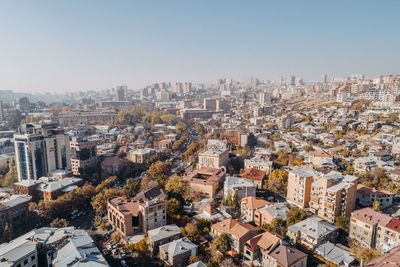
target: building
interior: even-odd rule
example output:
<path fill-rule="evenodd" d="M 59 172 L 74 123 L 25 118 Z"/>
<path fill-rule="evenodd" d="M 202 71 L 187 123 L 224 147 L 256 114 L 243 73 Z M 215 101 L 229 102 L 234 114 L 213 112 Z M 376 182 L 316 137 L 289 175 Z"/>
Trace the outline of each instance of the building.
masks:
<path fill-rule="evenodd" d="M 70 143 L 71 159 L 71 165 L 73 174 L 78 176 L 82 175 L 85 168 L 94 167 L 97 163 L 97 141 L 91 141 L 85 140 L 78 138 L 73 138 Z"/>
<path fill-rule="evenodd" d="M 373 188 L 371 188 L 361 184 L 357 184 L 357 202 L 360 206 L 367 207 L 372 206 L 377 200 L 380 204 L 380 209 L 383 210 L 393 205 L 393 201 L 394 195 L 392 192 L 388 191 L 380 191 Z"/>
<path fill-rule="evenodd" d="M 316 253 L 327 261 L 335 265 L 335 266 L 339 266 L 350 267 L 354 263 L 355 259 L 349 252 L 343 249 L 328 241 L 329 242 L 324 242 L 319 245 L 319 246 L 315 248 Z"/>
<path fill-rule="evenodd" d="M 31 109 L 31 105 L 30 100 L 26 97 L 20 97 L 22 98 L 17 98 L 14 103 L 15 108 L 24 113 L 29 113 Z"/>
<path fill-rule="evenodd" d="M 263 185 L 264 180 L 266 173 L 266 171 L 250 168 L 245 168 L 240 171 L 240 176 L 243 178 L 250 180 L 256 185 L 258 189 L 261 189 Z"/>
<path fill-rule="evenodd" d="M 294 122 L 294 117 L 290 114 L 289 114 L 282 116 L 278 121 L 278 127 L 281 129 L 287 129 L 291 128 Z"/>
<path fill-rule="evenodd" d="M 308 163 L 311 163 L 319 167 L 324 165 L 325 164 L 333 164 L 334 155 L 330 152 L 325 150 L 319 149 L 321 150 L 311 151 L 309 152 L 309 156 L 307 160 Z"/>
<path fill-rule="evenodd" d="M 217 168 L 226 167 L 229 162 L 229 150 L 227 149 L 213 148 L 209 148 L 199 153 L 198 158 L 198 168 L 206 167 L 209 168 Z"/>
<path fill-rule="evenodd" d="M 236 177 L 229 176 L 225 178 L 224 189 L 224 198 L 227 198 L 229 194 L 234 195 L 232 194 L 237 194 L 239 200 L 246 197 L 251 196 L 255 196 L 256 194 L 256 190 L 257 186 L 250 180 Z"/>
<path fill-rule="evenodd" d="M 104 172 L 110 175 L 113 175 L 117 174 L 122 171 L 125 167 L 129 165 L 129 161 L 125 159 L 121 158 L 117 156 L 112 156 L 110 157 L 106 157 L 101 163 L 101 167 Z"/>
<path fill-rule="evenodd" d="M 99 124 L 114 123 L 117 116 L 116 112 L 112 110 L 106 110 L 102 111 L 85 112 L 75 111 L 70 111 L 60 112 L 58 116 L 58 121 L 60 125 L 65 126 L 74 126 L 80 124 L 95 124 L 93 123 Z"/>
<path fill-rule="evenodd" d="M 272 172 L 273 167 L 273 162 L 260 158 L 254 158 L 250 159 L 245 159 L 244 162 L 244 167 L 245 169 L 250 168 L 265 171 L 267 176 L 268 175 Z"/>
<path fill-rule="evenodd" d="M 92 239 L 86 231 L 77 229 L 73 227 L 57 228 L 53 228 L 43 227 L 45 228 L 35 229 L 7 243 L 0 244 L 0 265 L 6 267 L 6 266 L 21 267 L 54 266 L 54 267 L 69 266 L 71 267 L 86 266 L 100 267 L 109 266 Z"/>
<path fill-rule="evenodd" d="M 264 255 L 267 255 L 274 249 L 278 246 L 282 239 L 278 236 L 269 232 L 264 232 L 253 237 L 247 241 L 244 245 L 243 262 L 245 266 L 264 266 L 263 261 L 265 259 Z"/>
<path fill-rule="evenodd" d="M 344 176 L 337 172 L 331 172 L 326 175 L 322 176 L 317 180 L 313 182 L 311 188 L 310 211 L 322 218 L 333 223 L 337 216 L 344 216 L 349 217 L 352 211 L 354 211 L 356 203 L 357 185 L 357 177 L 348 175 Z"/>
<path fill-rule="evenodd" d="M 391 221 L 392 217 L 388 215 L 375 211 L 370 208 L 363 208 L 365 209 L 357 210 L 353 211 L 351 215 L 350 224 L 349 237 L 356 240 L 363 246 L 371 248 L 376 248 L 376 239 L 377 235 L 378 227 L 382 227 L 386 225 Z"/>
<path fill-rule="evenodd" d="M 149 244 L 149 246 L 153 256 L 158 254 L 160 246 L 171 242 L 180 238 L 182 234 L 181 233 L 180 228 L 174 224 L 170 224 L 172 225 L 165 225 L 155 229 L 149 230 L 147 233 L 147 240 Z"/>
<path fill-rule="evenodd" d="M 150 148 L 144 148 L 142 149 L 138 149 L 129 151 L 128 155 L 128 159 L 134 163 L 143 163 L 148 159 L 155 154 L 155 150 Z"/>
<path fill-rule="evenodd" d="M 12 223 L 21 218 L 26 216 L 28 211 L 30 201 L 31 201 L 32 197 L 28 195 L 24 194 L 12 194 L 0 192 L 0 225 L 4 225 L 6 223 Z"/>
<path fill-rule="evenodd" d="M 83 180 L 79 178 L 73 177 L 66 177 L 62 179 L 57 179 L 53 177 L 42 177 L 37 180 L 23 180 L 18 182 L 13 185 L 15 192 L 26 194 L 29 194 L 35 201 L 40 200 L 53 200 L 58 198 L 59 196 L 72 191 L 83 184 Z"/>
<path fill-rule="evenodd" d="M 245 223 L 241 223 L 236 220 L 229 218 L 211 225 L 211 234 L 215 237 L 220 235 L 223 233 L 227 234 L 230 238 L 231 247 L 235 252 L 240 253 L 243 249 L 243 245 L 250 239 L 258 234 L 259 234 L 259 230 L 255 227 L 249 224 Z"/>
<path fill-rule="evenodd" d="M 255 213 L 258 209 L 263 208 L 271 204 L 271 203 L 265 200 L 260 198 L 256 198 L 255 196 L 251 196 L 249 197 L 245 197 L 240 200 L 241 214 L 241 218 L 245 221 L 250 222 L 255 221 L 254 218 Z"/>
<path fill-rule="evenodd" d="M 160 259 L 164 261 L 167 266 L 179 267 L 183 267 L 188 265 L 188 261 L 191 256 L 197 256 L 197 246 L 185 237 L 180 239 L 172 241 L 169 243 L 160 246 Z"/>
<path fill-rule="evenodd" d="M 383 253 L 385 253 L 396 247 L 400 246 L 400 220 L 395 218 L 392 218 L 386 225 L 382 226 L 383 225 L 378 225 L 376 235 L 376 242 L 375 247 Z"/>
<path fill-rule="evenodd" d="M 117 86 L 116 91 L 116 101 L 125 101 L 125 95 L 128 89 L 127 86 Z"/>
<path fill-rule="evenodd" d="M 311 198 L 311 186 L 317 174 L 313 171 L 306 169 L 290 169 L 288 172 L 287 200 L 288 202 L 300 207 L 305 208 L 309 206 L 309 202 Z"/>
<path fill-rule="evenodd" d="M 134 199 L 125 200 L 121 197 L 115 197 L 108 200 L 107 209 L 108 207 L 108 219 L 115 230 L 119 232 L 125 237 L 129 236 L 137 232 L 143 232 L 145 233 L 153 229 L 164 226 L 166 223 L 166 195 L 162 189 L 156 188 L 152 188 L 144 192 L 139 193 Z"/>
<path fill-rule="evenodd" d="M 226 174 L 224 170 L 212 168 L 208 168 L 202 167 L 204 168 L 197 169 L 192 172 L 183 178 L 192 190 L 200 192 L 203 196 L 214 198 L 218 189 L 219 189 L 225 178 Z"/>
<path fill-rule="evenodd" d="M 0 123 L 4 122 L 6 119 L 4 111 L 4 106 L 2 101 L 0 101 Z"/>
<path fill-rule="evenodd" d="M 227 141 L 228 145 L 229 145 L 232 147 L 243 147 L 247 145 L 248 143 L 248 134 L 247 134 L 240 130 L 225 130 L 221 135 L 222 139 Z"/>
<path fill-rule="evenodd" d="M 36 180 L 41 177 L 47 176 L 49 172 L 56 170 L 70 170 L 71 168 L 70 150 L 69 137 L 65 134 L 63 129 L 58 127 L 57 123 L 43 123 L 39 124 L 24 124 L 19 133 L 14 135 L 15 155 L 19 181 L 24 180 Z"/>
<path fill-rule="evenodd" d="M 366 267 L 385 267 L 396 266 L 396 264 L 400 262 L 400 246 L 397 247 L 392 249 L 386 253 L 372 260 L 365 264 L 363 265 Z"/>
<path fill-rule="evenodd" d="M 205 109 L 193 108 L 185 108 L 180 110 L 180 115 L 182 119 L 192 119 L 196 118 L 203 119 L 207 119 L 212 117 L 213 112 Z"/>
<path fill-rule="evenodd" d="M 254 221 L 256 225 L 264 225 L 269 224 L 271 223 L 273 219 L 281 219 L 285 221 L 286 219 L 286 215 L 289 211 L 289 209 L 286 205 L 285 203 L 274 203 L 276 204 L 271 204 L 265 207 L 257 209 L 254 213 Z"/>
<path fill-rule="evenodd" d="M 338 234 L 339 228 L 316 216 L 312 216 L 302 221 L 288 227 L 287 235 L 293 242 L 302 244 L 310 249 L 313 249 L 317 246 L 324 241 L 329 241 L 334 242 Z"/>

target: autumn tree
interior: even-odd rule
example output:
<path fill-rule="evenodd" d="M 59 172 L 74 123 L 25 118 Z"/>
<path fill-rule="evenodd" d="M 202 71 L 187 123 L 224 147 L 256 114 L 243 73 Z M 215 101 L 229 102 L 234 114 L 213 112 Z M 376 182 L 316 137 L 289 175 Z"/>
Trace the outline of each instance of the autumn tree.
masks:
<path fill-rule="evenodd" d="M 181 229 L 182 234 L 192 241 L 192 242 L 197 243 L 201 240 L 201 234 L 196 224 L 190 222 L 188 223 L 187 223 L 185 227 Z"/>
<path fill-rule="evenodd" d="M 381 205 L 380 200 L 379 202 L 378 200 L 374 202 L 373 205 L 373 210 L 378 211 L 382 210 L 381 209 Z"/>
<path fill-rule="evenodd" d="M 346 233 L 348 233 L 349 232 L 350 218 L 345 216 L 338 216 L 337 218 L 336 216 L 335 226 L 336 226 L 342 230 Z"/>
<path fill-rule="evenodd" d="M 108 188 L 110 189 L 106 189 L 99 193 L 94 197 L 91 203 L 96 212 L 102 213 L 106 213 L 107 211 L 107 202 L 109 198 L 116 196 L 118 196 L 120 193 L 117 189 L 113 188 Z"/>
<path fill-rule="evenodd" d="M 50 227 L 54 228 L 58 228 L 67 227 L 68 225 L 68 221 L 64 218 L 58 218 L 54 219 L 50 224 Z"/>
<path fill-rule="evenodd" d="M 219 250 L 220 252 L 225 253 L 231 248 L 230 246 L 229 237 L 226 233 L 222 233 L 213 240 L 213 246 Z"/>
<path fill-rule="evenodd" d="M 149 248 L 148 244 L 145 239 L 143 239 L 133 245 L 133 249 L 139 254 L 139 257 L 143 258 L 149 255 Z"/>
<path fill-rule="evenodd" d="M 181 213 L 182 209 L 182 205 L 180 201 L 175 198 L 172 198 L 167 201 L 167 215 L 171 217 L 173 217 L 173 216 Z"/>
<path fill-rule="evenodd" d="M 305 211 L 305 210 L 299 208 L 295 206 L 290 206 L 289 211 L 286 215 L 286 225 L 289 226 L 290 226 L 299 222 L 305 219 L 307 215 Z"/>
<path fill-rule="evenodd" d="M 165 189 L 171 193 L 178 195 L 183 195 L 185 192 L 186 184 L 183 178 L 178 176 L 173 176 L 169 178 L 165 186 Z"/>
<path fill-rule="evenodd" d="M 288 177 L 288 172 L 283 170 L 277 169 L 276 169 L 272 171 L 272 172 L 269 176 L 267 181 L 264 183 L 267 183 L 263 186 L 266 187 L 270 190 L 275 192 L 284 193 L 286 189 Z"/>

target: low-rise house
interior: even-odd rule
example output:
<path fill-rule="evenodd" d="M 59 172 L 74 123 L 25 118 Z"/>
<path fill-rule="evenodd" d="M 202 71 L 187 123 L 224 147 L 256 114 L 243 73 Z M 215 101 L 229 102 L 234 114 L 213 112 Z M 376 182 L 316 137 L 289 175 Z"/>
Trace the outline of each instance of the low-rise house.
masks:
<path fill-rule="evenodd" d="M 285 221 L 287 212 L 289 212 L 289 207 L 288 209 L 285 203 L 275 203 L 262 208 L 257 209 L 254 213 L 254 221 L 256 225 L 264 225 L 269 224 L 271 223 L 273 219 L 281 219 Z"/>
<path fill-rule="evenodd" d="M 319 245 L 315 248 L 315 252 L 320 256 L 329 262 L 336 265 L 337 266 L 342 266 L 349 267 L 354 263 L 355 259 L 349 252 L 343 249 L 328 241 L 329 242 L 324 242 Z"/>
<path fill-rule="evenodd" d="M 27 215 L 29 204 L 32 198 L 30 195 L 22 194 L 11 194 L 3 192 L 0 192 L 0 225 L 4 225 L 6 223 L 12 224 L 17 220 Z"/>
<path fill-rule="evenodd" d="M 246 266 L 262 266 L 263 260 L 264 259 L 263 254 L 267 255 L 274 249 L 278 246 L 282 239 L 278 236 L 269 232 L 265 232 L 255 236 L 247 241 L 244 245 L 243 262 Z"/>
<path fill-rule="evenodd" d="M 356 210 L 352 212 L 350 222 L 349 237 L 354 239 L 358 241 L 362 245 L 371 248 L 375 248 L 376 244 L 376 236 L 378 228 L 387 225 L 391 221 L 392 217 L 388 215 L 375 211 L 371 208 L 365 208 L 360 210 Z"/>
<path fill-rule="evenodd" d="M 287 235 L 293 242 L 297 242 L 311 249 L 313 249 L 317 246 L 324 241 L 329 241 L 334 242 L 338 234 L 339 228 L 331 224 L 316 216 L 312 216 L 302 221 L 288 227 Z"/>
<path fill-rule="evenodd" d="M 394 168 L 394 169 L 389 171 L 389 176 L 396 184 L 400 184 L 400 168 Z"/>
<path fill-rule="evenodd" d="M 251 159 L 245 159 L 244 162 L 244 167 L 245 169 L 250 168 L 265 171 L 268 176 L 272 171 L 273 167 L 273 162 L 262 158 L 253 158 Z"/>
<path fill-rule="evenodd" d="M 153 155 L 155 154 L 155 150 L 150 148 L 144 148 L 140 149 L 137 149 L 129 151 L 128 155 L 128 159 L 134 163 L 143 163 L 149 158 Z"/>
<path fill-rule="evenodd" d="M 393 218 L 385 225 L 379 225 L 377 226 L 376 237 L 376 243 L 375 247 L 383 253 L 385 253 L 398 246 L 400 246 L 400 220 L 395 218 Z"/>
<path fill-rule="evenodd" d="M 303 267 L 307 266 L 307 254 L 304 253 L 297 249 L 282 243 L 280 243 L 271 253 L 267 254 L 262 254 L 265 255 L 265 260 L 263 260 L 263 266 L 267 267 L 271 266 L 272 267 Z"/>
<path fill-rule="evenodd" d="M 164 261 L 164 263 L 168 266 L 180 267 L 187 266 L 188 261 L 191 256 L 197 256 L 197 246 L 185 237 L 184 238 L 178 239 L 166 244 L 160 246 L 160 259 Z"/>
<path fill-rule="evenodd" d="M 261 189 L 263 185 L 264 180 L 266 173 L 266 171 L 250 168 L 245 168 L 240 171 L 240 176 L 243 178 L 249 179 L 250 180 L 256 185 L 258 189 Z"/>
<path fill-rule="evenodd" d="M 205 265 L 202 261 L 198 261 L 196 262 L 186 266 L 187 267 L 207 267 L 207 265 Z"/>
<path fill-rule="evenodd" d="M 211 225 L 211 235 L 215 236 L 219 236 L 220 234 L 225 233 L 229 235 L 231 243 L 231 248 L 235 251 L 239 253 L 242 251 L 244 243 L 259 233 L 259 230 L 255 227 L 249 224 L 245 223 L 241 223 L 236 220 L 229 218 L 217 223 Z"/>
<path fill-rule="evenodd" d="M 377 159 L 373 157 L 361 157 L 355 159 L 353 164 L 355 171 L 360 172 L 368 172 L 377 167 Z"/>
<path fill-rule="evenodd" d="M 166 140 L 162 140 L 158 142 L 158 145 L 160 150 L 164 150 L 171 149 L 174 142 L 175 141 L 168 139 L 164 139 Z"/>
<path fill-rule="evenodd" d="M 215 147 L 217 148 L 209 148 L 199 153 L 198 158 L 198 168 L 206 167 L 209 168 L 217 168 L 226 167 L 229 162 L 229 150 L 225 148 L 225 149 Z"/>
<path fill-rule="evenodd" d="M 181 237 L 181 232 L 179 227 L 174 224 L 170 224 L 172 225 L 165 225 L 155 229 L 149 230 L 147 233 L 147 239 L 153 256 L 157 254 L 159 251 L 159 246 L 160 246 L 178 239 Z"/>
<path fill-rule="evenodd" d="M 256 221 L 254 219 L 255 212 L 259 209 L 271 204 L 271 203 L 265 200 L 260 198 L 256 198 L 255 196 L 251 196 L 249 197 L 245 197 L 240 200 L 241 204 L 241 216 L 243 220 L 248 222 L 252 221 Z"/>
<path fill-rule="evenodd" d="M 251 196 L 255 196 L 256 194 L 256 186 L 252 181 L 247 179 L 229 176 L 225 178 L 224 189 L 224 197 L 227 198 L 229 194 L 233 195 L 235 192 L 237 195 L 239 200 L 245 197 Z"/>
<path fill-rule="evenodd" d="M 191 189 L 200 192 L 203 196 L 214 198 L 216 193 L 224 179 L 225 179 L 226 173 L 224 170 L 212 168 L 207 168 L 203 168 L 197 169 L 192 172 L 184 177 L 184 179 Z"/>
<path fill-rule="evenodd" d="M 333 164 L 334 157 L 333 153 L 322 149 L 318 150 L 309 152 L 309 156 L 307 162 L 311 163 L 319 167 L 327 163 L 329 163 Z"/>
<path fill-rule="evenodd" d="M 393 205 L 393 201 L 394 195 L 392 192 L 388 191 L 382 191 L 371 188 L 361 184 L 357 184 L 357 202 L 360 206 L 367 207 L 372 206 L 375 201 L 379 201 L 380 203 L 380 209 L 383 210 Z"/>
<path fill-rule="evenodd" d="M 396 264 L 400 262 L 400 246 L 397 247 L 392 249 L 388 252 L 376 258 L 365 264 L 363 265 L 366 267 L 385 267 L 396 266 L 398 265 Z"/>
<path fill-rule="evenodd" d="M 101 167 L 103 172 L 107 173 L 109 175 L 113 175 L 117 174 L 123 170 L 129 163 L 129 161 L 124 159 L 117 156 L 113 156 L 109 157 L 106 157 L 101 163 Z"/>

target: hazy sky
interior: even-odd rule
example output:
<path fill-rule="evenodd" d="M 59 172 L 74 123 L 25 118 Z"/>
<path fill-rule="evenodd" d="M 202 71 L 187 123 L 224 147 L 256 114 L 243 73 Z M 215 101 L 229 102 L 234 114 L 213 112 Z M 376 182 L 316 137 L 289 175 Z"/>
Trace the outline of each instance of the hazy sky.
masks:
<path fill-rule="evenodd" d="M 124 83 L 132 89 L 137 89 L 153 82 L 172 81 L 212 82 L 221 77 L 231 77 L 235 79 L 252 76 L 264 79 L 273 79 L 280 75 L 296 74 L 307 79 L 319 79 L 321 73 L 339 76 L 355 73 L 376 74 L 399 73 L 400 51 L 400 1 L 371 0 L 331 1 L 293 0 L 259 1 L 247 0 L 235 1 L 209 0 L 111 1 L 89 0 L 32 0 L 28 1 L 4 0 L 0 2 L 0 90 L 11 89 L 17 91 L 55 91 L 60 92 L 109 88 Z"/>

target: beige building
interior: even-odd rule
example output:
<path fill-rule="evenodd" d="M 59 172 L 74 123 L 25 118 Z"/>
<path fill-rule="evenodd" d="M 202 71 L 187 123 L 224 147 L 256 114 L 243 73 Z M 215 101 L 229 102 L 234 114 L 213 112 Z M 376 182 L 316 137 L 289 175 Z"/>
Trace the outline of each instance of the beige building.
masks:
<path fill-rule="evenodd" d="M 311 196 L 311 186 L 313 182 L 317 176 L 316 172 L 306 169 L 291 169 L 288 173 L 287 199 L 288 202 L 294 204 L 299 207 L 304 208 L 308 207 Z"/>
<path fill-rule="evenodd" d="M 229 161 L 229 150 L 227 149 L 209 148 L 211 149 L 207 149 L 199 154 L 198 164 L 198 168 L 206 167 L 209 168 L 220 168 L 227 165 Z"/>
<path fill-rule="evenodd" d="M 113 123 L 117 117 L 117 113 L 115 111 L 109 110 L 106 110 L 102 111 L 89 112 L 69 111 L 61 112 L 58 116 L 58 121 L 60 125 L 69 126 L 74 126 L 78 124 L 85 123 L 83 124 L 98 123 L 103 123 L 101 124 L 108 123 L 108 122 Z"/>
<path fill-rule="evenodd" d="M 210 168 L 201 168 L 195 170 L 191 173 L 185 176 L 184 179 L 191 189 L 198 191 L 204 196 L 214 198 L 217 191 L 222 184 L 226 176 L 226 172 L 220 169 Z"/>
<path fill-rule="evenodd" d="M 332 172 L 324 176 L 321 176 L 319 179 L 312 183 L 311 190 L 310 211 L 322 218 L 333 223 L 337 216 L 344 216 L 349 217 L 351 213 L 355 209 L 357 189 L 357 177 L 348 175 L 344 176 L 337 172 Z"/>
<path fill-rule="evenodd" d="M 271 203 L 263 199 L 254 197 L 255 196 L 251 196 L 243 198 L 240 200 L 241 204 L 241 216 L 243 220 L 249 222 L 254 221 L 254 217 L 256 210 L 262 208 L 271 204 Z"/>
<path fill-rule="evenodd" d="M 71 160 L 71 166 L 73 174 L 78 176 L 82 174 L 84 169 L 86 168 L 95 166 L 97 163 L 97 145 L 96 141 L 89 141 L 75 138 L 70 142 Z"/>
<path fill-rule="evenodd" d="M 128 155 L 128 159 L 134 163 L 142 163 L 144 162 L 153 155 L 155 154 L 155 150 L 150 148 L 145 148 L 141 149 L 138 149 L 129 151 Z"/>
<path fill-rule="evenodd" d="M 119 232 L 125 237 L 129 236 L 136 232 L 142 232 L 146 233 L 147 231 L 166 225 L 166 195 L 162 189 L 157 188 L 153 188 L 138 194 L 134 199 L 126 200 L 121 197 L 110 198 L 107 205 L 108 211 L 108 219 L 115 230 Z"/>

